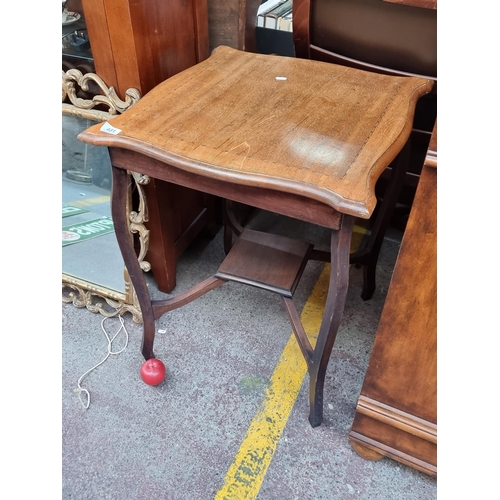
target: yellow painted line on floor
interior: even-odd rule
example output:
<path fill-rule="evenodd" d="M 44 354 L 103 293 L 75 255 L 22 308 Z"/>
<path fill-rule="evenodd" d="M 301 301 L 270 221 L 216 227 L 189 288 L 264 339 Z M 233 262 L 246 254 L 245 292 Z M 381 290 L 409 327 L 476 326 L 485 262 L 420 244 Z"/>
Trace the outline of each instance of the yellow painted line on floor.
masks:
<path fill-rule="evenodd" d="M 292 408 L 302 385 L 303 380 L 307 372 L 307 366 L 293 333 L 287 343 L 281 355 L 272 377 L 262 403 L 247 432 L 235 458 L 228 471 L 222 489 L 215 495 L 215 500 L 234 500 L 253 499 L 257 496 Z M 312 346 L 314 347 L 321 320 L 328 288 L 329 272 L 330 267 L 327 263 L 307 302 L 301 315 L 302 322 Z"/>
<path fill-rule="evenodd" d="M 79 207 L 81 208 L 82 207 L 109 202 L 111 196 L 107 195 L 75 201 L 71 202 L 71 206 Z"/>
<path fill-rule="evenodd" d="M 213 500 L 238 500 L 255 499 L 257 496 L 279 441 L 307 372 L 307 366 L 297 342 L 292 332 L 273 373 L 264 398 L 248 429 L 234 460 L 228 470 L 222 487 L 215 496 Z M 311 344 L 314 348 L 321 323 L 329 284 L 330 265 L 326 264 L 301 314 L 301 321 Z M 358 247 L 359 241 L 352 240 L 351 251 Z M 309 407 L 303 413 L 308 415 Z"/>

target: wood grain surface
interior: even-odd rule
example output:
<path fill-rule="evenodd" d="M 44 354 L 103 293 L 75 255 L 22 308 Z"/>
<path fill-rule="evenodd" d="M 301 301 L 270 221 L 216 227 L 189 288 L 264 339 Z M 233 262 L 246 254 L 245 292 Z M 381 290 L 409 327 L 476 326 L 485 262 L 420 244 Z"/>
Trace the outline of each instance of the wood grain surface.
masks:
<path fill-rule="evenodd" d="M 341 212 L 365 218 L 370 216 L 376 204 L 374 188 L 376 180 L 405 144 L 411 130 L 415 105 L 419 97 L 431 90 L 433 82 L 429 79 L 383 75 L 315 61 L 247 53 L 222 46 L 215 50 L 209 59 L 170 78 L 156 87 L 128 111 L 109 122 L 122 131 L 115 136 L 101 131 L 99 125 L 92 127 L 78 136 L 83 141 L 97 145 L 112 146 L 133 150 L 185 170 L 245 185 L 263 187 L 299 194 L 324 203 Z"/>

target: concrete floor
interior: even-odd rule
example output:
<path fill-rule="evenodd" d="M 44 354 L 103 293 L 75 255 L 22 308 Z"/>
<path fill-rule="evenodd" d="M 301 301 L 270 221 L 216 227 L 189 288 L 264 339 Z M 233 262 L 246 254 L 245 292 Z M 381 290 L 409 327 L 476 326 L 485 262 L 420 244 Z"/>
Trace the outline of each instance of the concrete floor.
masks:
<path fill-rule="evenodd" d="M 217 497 L 249 426 L 258 411 L 280 356 L 291 335 L 291 329 L 280 298 L 264 291 L 230 282 L 190 304 L 157 320 L 157 329 L 167 330 L 156 335 L 155 354 L 167 365 L 167 379 L 157 387 L 146 386 L 138 375 L 143 359 L 140 352 L 141 326 L 124 316 L 130 342 L 124 351 L 108 359 L 84 378 L 82 384 L 91 394 L 90 408 L 84 409 L 75 392 L 78 379 L 106 356 L 107 342 L 101 328 L 102 316 L 67 304 L 62 304 L 62 499 L 134 499 L 209 500 Z M 233 498 L 256 498 L 260 500 L 349 499 L 431 500 L 437 497 L 437 480 L 387 458 L 377 462 L 367 461 L 356 454 L 347 439 L 402 234 L 392 229 L 384 243 L 377 273 L 377 289 L 371 301 L 361 301 L 362 271 L 351 266 L 346 308 L 327 372 L 325 388 L 324 423 L 313 430 L 308 421 L 308 379 L 307 374 L 283 431 L 276 443 L 274 455 L 260 487 L 255 487 L 253 495 Z M 221 233 L 213 240 L 197 240 L 179 260 L 176 294 L 213 273 L 224 256 Z M 281 232 L 298 231 L 306 238 L 321 246 L 329 240 L 324 230 L 306 225 L 289 226 L 272 213 L 252 220 L 253 227 Z M 299 313 L 305 305 L 324 267 L 320 262 L 309 262 L 294 298 Z M 118 318 L 105 320 L 105 327 L 112 335 L 119 327 Z M 154 280 L 148 277 L 154 298 L 164 295 L 154 290 Z M 118 337 L 114 349 L 121 349 L 124 337 Z"/>

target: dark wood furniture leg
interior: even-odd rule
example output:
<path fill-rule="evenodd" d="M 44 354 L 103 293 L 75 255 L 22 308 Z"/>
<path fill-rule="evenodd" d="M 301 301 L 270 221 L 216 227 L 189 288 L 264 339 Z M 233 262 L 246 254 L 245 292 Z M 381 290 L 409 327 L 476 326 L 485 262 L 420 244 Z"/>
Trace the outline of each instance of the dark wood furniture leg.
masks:
<path fill-rule="evenodd" d="M 299 316 L 291 299 L 283 297 L 286 310 L 290 320 L 297 340 L 307 364 L 310 380 L 309 396 L 310 400 L 310 409 L 309 420 L 312 427 L 318 427 L 323 421 L 323 398 L 324 382 L 327 366 L 339 327 L 343 312 L 348 288 L 350 243 L 355 217 L 343 215 L 340 230 L 332 230 L 331 237 L 331 267 L 328 293 L 321 325 L 315 347 L 311 346 L 301 323 Z M 311 252 L 311 258 L 315 258 L 315 254 Z"/>
<path fill-rule="evenodd" d="M 233 246 L 233 234 L 237 237 L 242 233 L 251 213 L 254 209 L 254 207 L 224 199 L 222 206 L 223 217 L 224 237 L 224 250 L 227 255 Z"/>
<path fill-rule="evenodd" d="M 112 176 L 113 186 L 111 194 L 111 211 L 114 223 L 116 238 L 132 283 L 134 287 L 141 309 L 143 321 L 143 338 L 141 350 L 145 360 L 154 357 L 153 350 L 153 345 L 155 333 L 155 319 L 149 293 L 144 276 L 137 257 L 133 242 L 132 236 L 129 230 L 128 215 L 126 211 L 126 205 L 129 188 L 129 176 L 126 170 L 112 166 Z"/>
<path fill-rule="evenodd" d="M 310 343 L 292 299 L 293 287 L 291 287 L 284 292 L 275 287 L 271 288 L 256 279 L 248 279 L 253 273 L 245 270 L 246 277 L 243 281 L 240 276 L 236 280 L 275 291 L 281 294 L 297 341 L 307 364 L 310 380 L 309 396 L 310 400 L 310 406 L 309 421 L 312 427 L 318 427 L 323 421 L 323 401 L 324 383 L 327 366 L 339 327 L 343 312 L 348 288 L 350 243 L 354 221 L 352 216 L 343 215 L 340 224 L 340 230 L 333 229 L 331 235 L 331 267 L 328 293 L 322 322 L 314 349 Z M 227 212 L 229 218 L 228 225 L 237 233 L 245 234 L 235 221 L 231 220 L 231 212 Z M 225 272 L 216 274 L 227 279 L 235 279 L 233 273 Z M 314 254 L 311 249 L 307 254 L 307 259 L 312 258 Z M 270 255 L 264 251 L 264 255 Z"/>
<path fill-rule="evenodd" d="M 355 218 L 348 216 L 343 216 L 341 230 L 332 230 L 331 241 L 331 267 L 328 293 L 324 313 L 309 372 L 310 378 L 310 413 L 309 420 L 313 428 L 320 425 L 323 418 L 323 392 L 325 375 L 328 363 L 343 313 L 348 287 L 350 241 Z"/>
<path fill-rule="evenodd" d="M 390 180 L 382 200 L 376 211 L 371 228 L 370 236 L 362 248 L 350 255 L 350 264 L 360 264 L 363 268 L 363 289 L 361 294 L 362 300 L 367 300 L 371 299 L 376 287 L 376 269 L 379 253 L 393 213 L 405 181 L 407 166 L 409 161 L 411 148 L 409 140 L 392 164 Z"/>

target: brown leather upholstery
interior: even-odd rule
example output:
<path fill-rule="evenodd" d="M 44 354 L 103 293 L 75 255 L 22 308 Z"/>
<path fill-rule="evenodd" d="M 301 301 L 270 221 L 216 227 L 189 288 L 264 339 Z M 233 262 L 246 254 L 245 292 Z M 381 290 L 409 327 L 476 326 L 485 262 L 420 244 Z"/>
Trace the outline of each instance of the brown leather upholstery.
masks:
<path fill-rule="evenodd" d="M 347 57 L 386 68 L 433 77 L 437 77 L 437 11 L 385 2 L 381 0 L 312 0 L 310 30 L 310 44 Z"/>

